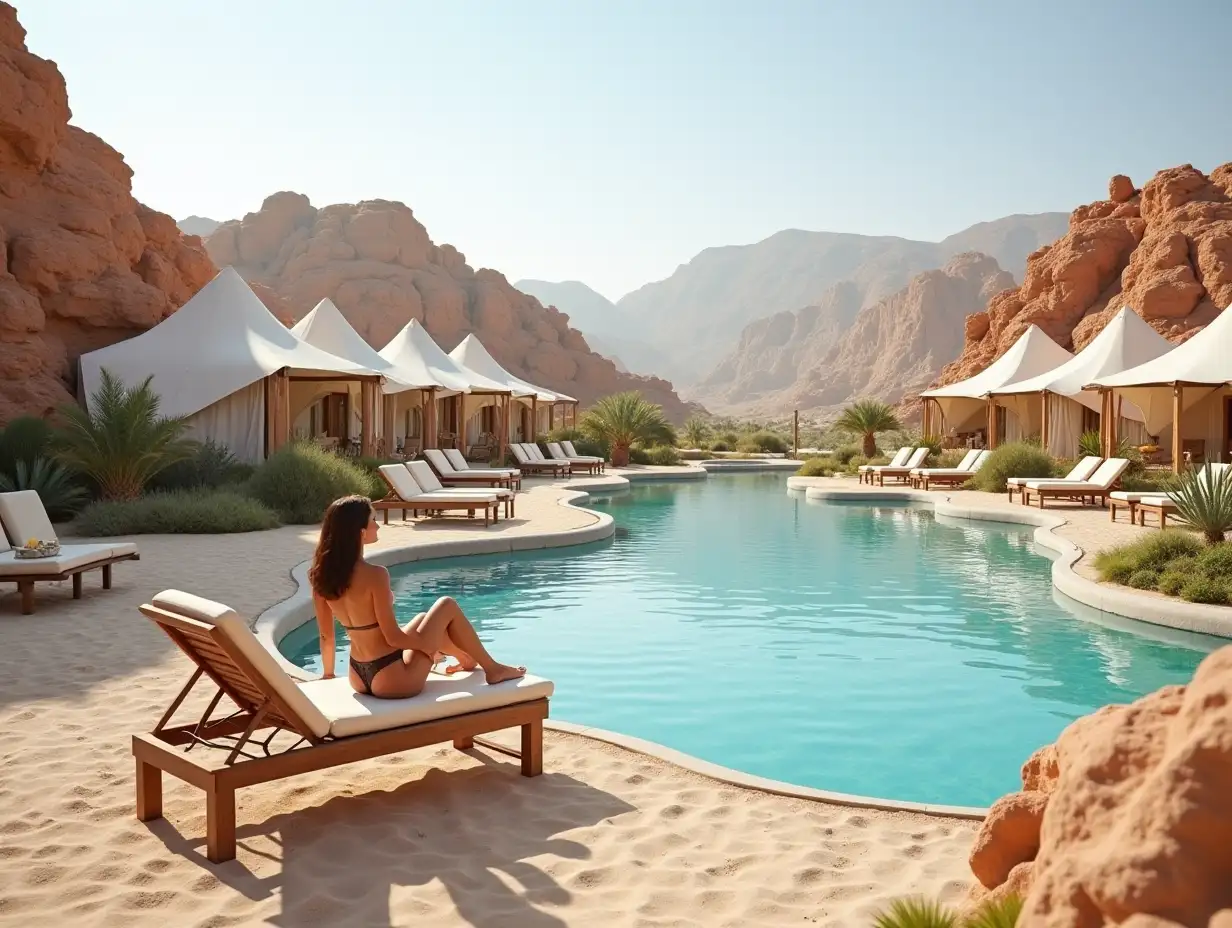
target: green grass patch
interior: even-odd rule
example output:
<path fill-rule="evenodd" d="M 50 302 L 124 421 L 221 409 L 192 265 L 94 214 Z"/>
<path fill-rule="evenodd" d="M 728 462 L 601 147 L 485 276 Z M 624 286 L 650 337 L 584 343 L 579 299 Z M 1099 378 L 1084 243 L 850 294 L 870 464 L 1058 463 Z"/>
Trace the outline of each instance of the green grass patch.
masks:
<path fill-rule="evenodd" d="M 834 463 L 829 458 L 821 457 L 814 457 L 805 461 L 795 474 L 795 476 L 808 477 L 829 477 L 834 473 L 835 469 Z"/>
<path fill-rule="evenodd" d="M 1199 538 L 1182 530 L 1165 530 L 1132 543 L 1101 551 L 1093 562 L 1101 579 L 1143 590 L 1153 590 L 1192 602 L 1223 605 L 1232 602 L 1232 543 L 1226 542 L 1204 546 Z"/>
<path fill-rule="evenodd" d="M 1003 445 L 993 450 L 971 481 L 975 488 L 983 491 L 1001 493 L 1006 491 L 1008 477 L 1048 478 L 1054 475 L 1054 462 L 1051 456 L 1038 446 L 1027 442 L 1015 442 Z"/>
<path fill-rule="evenodd" d="M 157 492 L 132 501 L 102 501 L 91 504 L 80 515 L 77 525 L 80 534 L 96 537 L 144 534 L 226 534 L 259 531 L 275 528 L 280 524 L 277 514 L 262 503 L 237 491 L 201 489 L 179 491 Z"/>

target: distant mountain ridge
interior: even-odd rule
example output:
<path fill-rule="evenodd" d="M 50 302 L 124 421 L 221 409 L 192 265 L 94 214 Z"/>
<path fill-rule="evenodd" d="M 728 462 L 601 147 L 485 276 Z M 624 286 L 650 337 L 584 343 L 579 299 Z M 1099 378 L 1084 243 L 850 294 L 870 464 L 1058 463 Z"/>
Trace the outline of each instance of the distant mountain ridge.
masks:
<path fill-rule="evenodd" d="M 637 337 L 657 347 L 673 346 L 661 375 L 672 377 L 677 385 L 711 381 L 713 368 L 731 350 L 746 325 L 758 319 L 824 302 L 829 288 L 846 281 L 856 287 L 862 309 L 901 290 L 917 274 L 944 266 L 955 255 L 974 251 L 988 255 L 1010 274 L 1021 276 L 1029 253 L 1065 234 L 1069 217 L 1063 213 L 1020 214 L 980 223 L 934 243 L 896 237 L 785 230 L 752 245 L 707 248 L 666 279 L 646 285 L 621 298 L 615 305 Z"/>
<path fill-rule="evenodd" d="M 177 227 L 186 235 L 197 235 L 203 238 L 210 236 L 223 222 L 204 217 L 193 215 L 177 221 Z"/>

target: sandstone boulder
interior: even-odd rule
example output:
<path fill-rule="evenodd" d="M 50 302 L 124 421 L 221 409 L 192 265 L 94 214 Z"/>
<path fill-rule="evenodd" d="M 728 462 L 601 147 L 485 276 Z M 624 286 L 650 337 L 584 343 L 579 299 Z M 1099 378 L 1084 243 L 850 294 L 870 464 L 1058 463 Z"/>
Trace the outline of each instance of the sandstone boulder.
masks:
<path fill-rule="evenodd" d="M 82 353 L 133 335 L 165 319 L 216 273 L 199 239 L 182 235 L 171 218 L 136 202 L 131 193 L 131 171 L 122 156 L 99 138 L 71 124 L 66 85 L 54 63 L 30 54 L 13 6 L 0 3 L 0 424 L 20 414 L 46 415 L 72 400 L 75 359 Z"/>
<path fill-rule="evenodd" d="M 1208 176 L 1188 164 L 1158 172 L 1139 192 L 1124 174 L 1111 178 L 1108 199 L 1079 207 L 1071 214 L 1068 232 L 1056 242 L 1030 255 L 1022 286 L 989 300 L 986 323 L 978 314 L 968 321 L 963 348 L 957 360 L 946 366 L 933 386 L 956 382 L 976 374 L 1003 353 L 1032 324 L 1038 325 L 1060 345 L 1078 351 L 1090 341 L 1122 305 L 1131 307 L 1168 339 L 1178 342 L 1194 335 L 1232 301 L 1232 163 L 1219 166 Z"/>
<path fill-rule="evenodd" d="M 473 331 L 502 366 L 531 382 L 575 396 L 585 405 L 603 395 L 620 390 L 639 390 L 651 401 L 661 404 L 670 419 L 681 422 L 691 410 L 664 380 L 619 372 L 611 361 L 591 351 L 582 334 L 568 326 L 568 317 L 515 289 L 500 272 L 488 269 L 474 270 L 452 245 L 436 245 L 408 206 L 384 199 L 314 208 L 302 194 L 283 192 L 268 197 L 257 212 L 221 225 L 205 242 L 209 254 L 219 266 L 233 265 L 250 283 L 267 288 L 278 304 L 276 312 L 298 321 L 323 298 L 330 297 L 364 339 L 379 349 L 411 319 L 418 319 L 446 352 Z"/>
<path fill-rule="evenodd" d="M 1136 925 L 1145 928 L 1212 928 L 1230 923 L 1232 909 L 1232 646 L 1209 654 L 1187 686 L 1168 686 L 1127 706 L 1108 706 L 1069 725 L 1055 744 L 1038 752 L 1023 766 L 1023 790 L 995 803 L 978 836 L 970 861 L 979 884 L 972 896 L 977 899 L 1014 889 L 1026 897 L 1018 928 L 1095 928 L 1107 925 Z"/>

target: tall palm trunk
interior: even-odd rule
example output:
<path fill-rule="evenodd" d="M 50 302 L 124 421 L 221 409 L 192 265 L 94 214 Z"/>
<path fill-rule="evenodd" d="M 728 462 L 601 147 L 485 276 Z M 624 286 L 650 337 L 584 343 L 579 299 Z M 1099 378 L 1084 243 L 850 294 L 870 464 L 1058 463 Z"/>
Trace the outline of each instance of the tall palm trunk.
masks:
<path fill-rule="evenodd" d="M 871 458 L 875 456 L 877 451 L 876 444 L 876 433 L 872 432 L 866 432 L 863 436 L 863 456 L 867 458 Z"/>

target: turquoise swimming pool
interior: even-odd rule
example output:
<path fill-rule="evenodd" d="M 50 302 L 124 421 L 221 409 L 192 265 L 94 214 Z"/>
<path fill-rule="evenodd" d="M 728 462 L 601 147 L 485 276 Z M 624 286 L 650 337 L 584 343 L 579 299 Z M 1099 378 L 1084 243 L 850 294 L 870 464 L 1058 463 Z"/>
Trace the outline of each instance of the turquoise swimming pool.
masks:
<path fill-rule="evenodd" d="M 1015 787 L 1021 762 L 1075 718 L 1107 703 L 1128 701 L 1165 684 L 1185 681 L 1218 639 L 1126 623 L 1134 631 L 1085 622 L 1054 601 L 1047 559 L 1034 552 L 1029 532 L 1015 526 L 944 520 L 926 509 L 887 504 L 813 503 L 785 491 L 782 474 L 715 475 L 703 482 L 636 486 L 627 494 L 591 503 L 615 516 L 616 537 L 587 547 L 416 563 L 393 569 L 399 616 L 409 618 L 443 594 L 456 597 L 500 659 L 524 663 L 557 683 L 552 716 L 645 738 L 725 766 L 797 784 L 886 798 L 959 805 L 985 805 Z M 310 624 L 291 633 L 280 645 L 294 663 L 319 671 L 315 630 Z"/>

